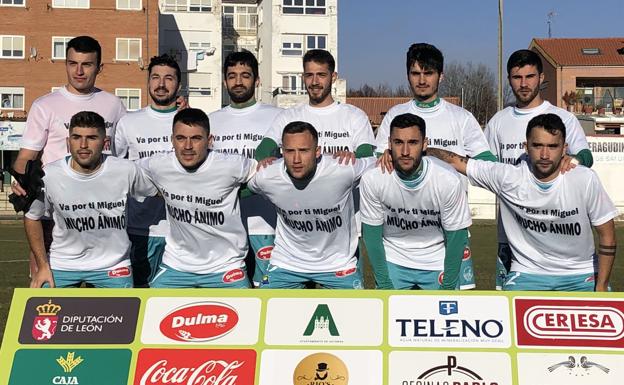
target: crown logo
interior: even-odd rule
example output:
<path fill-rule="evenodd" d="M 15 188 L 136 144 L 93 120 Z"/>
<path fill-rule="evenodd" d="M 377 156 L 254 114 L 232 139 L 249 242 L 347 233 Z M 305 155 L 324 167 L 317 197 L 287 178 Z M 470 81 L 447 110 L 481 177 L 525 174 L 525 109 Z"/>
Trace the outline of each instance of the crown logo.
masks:
<path fill-rule="evenodd" d="M 85 360 L 79 356 L 75 358 L 74 359 L 75 352 L 68 352 L 66 357 L 61 356 L 57 359 L 56 360 L 58 363 L 63 369 L 65 373 L 70 373 L 76 367 Z"/>
<path fill-rule="evenodd" d="M 52 304 L 50 299 L 47 304 L 43 304 L 36 307 L 37 313 L 38 311 L 39 316 L 56 316 L 57 313 L 61 310 L 61 306 L 60 305 Z"/>

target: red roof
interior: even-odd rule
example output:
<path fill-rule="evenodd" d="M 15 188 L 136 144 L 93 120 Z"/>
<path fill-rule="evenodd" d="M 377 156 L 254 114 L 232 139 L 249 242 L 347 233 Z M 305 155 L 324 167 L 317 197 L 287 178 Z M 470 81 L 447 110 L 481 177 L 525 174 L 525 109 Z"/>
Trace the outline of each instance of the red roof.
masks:
<path fill-rule="evenodd" d="M 556 64 L 562 66 L 624 66 L 624 37 L 618 37 L 614 38 L 565 38 L 533 39 L 529 48 L 535 48 Z M 583 50 L 589 50 L 599 51 L 599 54 L 591 54 L 583 53 Z"/>
<path fill-rule="evenodd" d="M 413 98 L 409 97 L 347 97 L 346 102 L 359 108 L 367 114 L 372 126 L 374 127 L 378 127 L 389 109 L 395 105 L 405 103 Z M 459 105 L 459 98 L 455 97 L 444 97 L 445 100 L 454 104 Z"/>

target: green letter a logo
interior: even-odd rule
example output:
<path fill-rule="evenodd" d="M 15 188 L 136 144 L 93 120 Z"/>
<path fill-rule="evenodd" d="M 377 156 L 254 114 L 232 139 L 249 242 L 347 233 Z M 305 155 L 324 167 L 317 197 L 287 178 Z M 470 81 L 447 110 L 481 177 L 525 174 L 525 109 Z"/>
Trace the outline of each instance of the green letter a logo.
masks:
<path fill-rule="evenodd" d="M 310 336 L 318 329 L 328 329 L 331 336 L 340 336 L 334 320 L 327 304 L 319 304 L 313 314 L 304 332 L 304 336 Z"/>

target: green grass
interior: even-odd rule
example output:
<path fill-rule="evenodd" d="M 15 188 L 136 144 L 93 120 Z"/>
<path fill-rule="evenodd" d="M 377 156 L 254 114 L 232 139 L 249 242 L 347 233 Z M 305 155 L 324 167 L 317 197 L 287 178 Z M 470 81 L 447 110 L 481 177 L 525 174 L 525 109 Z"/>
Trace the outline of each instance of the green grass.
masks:
<path fill-rule="evenodd" d="M 3 335 L 14 287 L 28 287 L 28 248 L 21 222 L 6 222 L 0 224 L 0 341 Z M 474 262 L 475 278 L 478 290 L 494 290 L 494 284 L 496 245 L 496 227 L 494 221 L 476 221 L 471 228 L 471 245 Z M 611 285 L 615 291 L 624 291 L 624 247 L 624 225 L 617 225 L 617 240 L 619 248 L 611 278 Z M 373 280 L 369 268 L 365 264 L 365 285 L 368 289 L 373 287 Z"/>

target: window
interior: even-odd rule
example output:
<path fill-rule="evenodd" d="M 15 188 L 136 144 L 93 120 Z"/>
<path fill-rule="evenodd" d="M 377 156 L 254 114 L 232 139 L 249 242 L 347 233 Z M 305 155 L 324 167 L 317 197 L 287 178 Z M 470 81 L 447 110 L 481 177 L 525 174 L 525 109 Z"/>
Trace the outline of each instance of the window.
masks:
<path fill-rule="evenodd" d="M 258 24 L 257 7 L 255 6 L 223 6 L 223 27 L 237 30 L 244 30 L 251 31 L 256 30 Z"/>
<path fill-rule="evenodd" d="M 24 88 L 20 87 L 0 87 L 0 108 L 5 109 L 15 109 L 24 110 Z"/>
<path fill-rule="evenodd" d="M 164 7 L 163 11 L 168 12 L 212 12 L 212 0 L 164 0 Z"/>
<path fill-rule="evenodd" d="M 326 49 L 326 35 L 310 35 L 306 37 L 306 50 L 317 49 Z"/>
<path fill-rule="evenodd" d="M 207 50 L 212 47 L 210 42 L 189 42 L 189 49 L 192 50 Z"/>
<path fill-rule="evenodd" d="M 322 15 L 326 14 L 326 7 L 325 0 L 283 0 L 283 14 L 313 14 Z"/>
<path fill-rule="evenodd" d="M 283 35 L 282 40 L 282 49 L 281 53 L 285 56 L 303 56 L 303 35 Z"/>
<path fill-rule="evenodd" d="M 127 110 L 131 111 L 135 110 L 139 110 L 141 105 L 141 89 L 136 89 L 116 88 L 115 93 L 121 100 Z"/>
<path fill-rule="evenodd" d="M 20 36 L 0 35 L 0 58 L 24 58 L 24 50 L 25 40 L 24 36 Z"/>
<path fill-rule="evenodd" d="M 74 37 L 52 37 L 52 59 L 66 59 L 66 49 L 68 42 Z"/>
<path fill-rule="evenodd" d="M 188 95 L 191 96 L 212 96 L 212 89 L 208 87 L 189 87 L 188 90 Z"/>
<path fill-rule="evenodd" d="M 582 48 L 582 50 L 581 50 L 583 55 L 600 55 L 601 53 L 600 49 L 598 48 Z"/>
<path fill-rule="evenodd" d="M 188 96 L 213 96 L 213 91 L 211 86 L 212 84 L 212 74 L 208 73 L 188 73 L 188 86 L 186 89 L 188 93 Z"/>
<path fill-rule="evenodd" d="M 142 0 L 116 0 L 116 8 L 122 10 L 141 10 L 142 8 Z"/>
<path fill-rule="evenodd" d="M 302 81 L 302 74 L 286 74 L 282 76 L 282 92 L 286 94 L 305 94 L 305 89 L 304 85 Z"/>
<path fill-rule="evenodd" d="M 116 60 L 121 61 L 137 61 L 141 55 L 141 38 L 116 38 Z"/>
<path fill-rule="evenodd" d="M 52 6 L 55 8 L 89 8 L 90 6 L 90 0 L 52 0 Z"/>
<path fill-rule="evenodd" d="M 0 6 L 16 6 L 23 7 L 25 4 L 25 0 L 0 0 Z"/>

